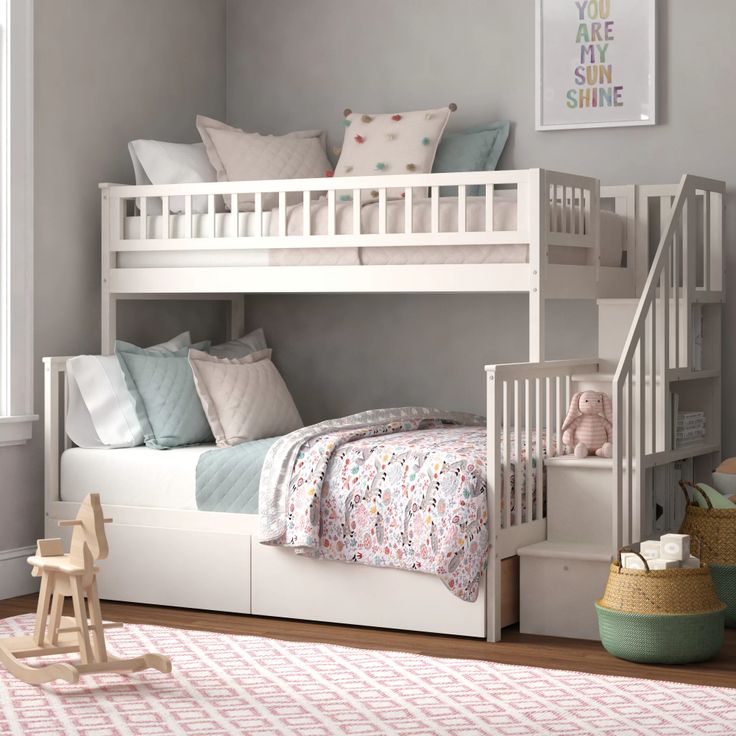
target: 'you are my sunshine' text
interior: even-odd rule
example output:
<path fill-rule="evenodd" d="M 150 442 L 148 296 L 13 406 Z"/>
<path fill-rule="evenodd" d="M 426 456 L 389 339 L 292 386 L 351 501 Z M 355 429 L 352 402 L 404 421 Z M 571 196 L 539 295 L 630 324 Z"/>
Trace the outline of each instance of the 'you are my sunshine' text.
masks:
<path fill-rule="evenodd" d="M 575 41 L 579 48 L 579 62 L 574 69 L 574 88 L 569 89 L 566 94 L 566 107 L 572 109 L 610 107 L 623 107 L 623 85 L 614 84 L 613 66 L 608 59 L 609 53 L 614 37 L 614 20 L 610 18 L 612 0 L 574 0 L 579 21 Z"/>

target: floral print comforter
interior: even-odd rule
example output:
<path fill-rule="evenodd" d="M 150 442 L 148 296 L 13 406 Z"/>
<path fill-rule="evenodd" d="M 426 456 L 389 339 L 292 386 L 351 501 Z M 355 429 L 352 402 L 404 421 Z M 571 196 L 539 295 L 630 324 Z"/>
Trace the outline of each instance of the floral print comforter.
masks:
<path fill-rule="evenodd" d="M 302 448 L 290 485 L 285 545 L 300 548 L 325 559 L 435 573 L 454 594 L 467 601 L 475 601 L 487 556 L 489 538 L 486 487 L 486 431 L 484 427 L 446 426 L 439 419 L 405 423 L 400 432 L 384 436 L 369 433 L 354 440 L 350 432 L 321 436 Z"/>
<path fill-rule="evenodd" d="M 453 420 L 439 414 L 370 422 L 353 421 L 361 415 L 328 422 L 325 432 L 305 427 L 299 440 L 282 438 L 296 449 L 292 455 L 272 447 L 261 482 L 261 542 L 288 546 L 300 553 L 331 560 L 419 571 L 437 575 L 454 594 L 466 601 L 476 601 L 490 543 L 486 480 L 486 428 L 480 416 L 460 415 Z M 274 499 L 283 495 L 284 514 L 274 513 Z M 509 476 L 513 485 L 516 473 L 513 462 Z M 527 499 L 525 492 L 521 497 L 523 508 Z M 525 466 L 523 447 L 520 468 Z M 520 471 L 522 485 L 525 472 Z"/>

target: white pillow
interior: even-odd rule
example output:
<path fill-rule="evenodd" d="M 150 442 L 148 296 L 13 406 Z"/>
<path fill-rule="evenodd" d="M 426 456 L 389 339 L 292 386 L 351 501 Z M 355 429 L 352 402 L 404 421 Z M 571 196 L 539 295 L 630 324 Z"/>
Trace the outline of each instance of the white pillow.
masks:
<path fill-rule="evenodd" d="M 344 118 L 345 133 L 341 154 L 335 170 L 335 177 L 401 174 L 430 173 L 438 146 L 451 112 L 449 107 L 435 109 L 381 114 L 349 113 Z M 362 190 L 361 202 L 377 201 L 377 191 Z M 387 199 L 400 199 L 404 192 L 400 187 L 387 190 Z M 337 191 L 338 201 L 346 202 L 352 200 L 352 191 Z M 416 196 L 425 196 L 426 189 L 415 189 Z"/>
<path fill-rule="evenodd" d="M 203 143 L 183 144 L 140 139 L 129 142 L 128 147 L 133 165 L 137 185 L 195 183 L 216 181 L 216 173 L 208 157 Z M 192 197 L 192 213 L 207 213 L 207 196 L 203 195 Z M 169 197 L 169 210 L 173 213 L 184 213 L 186 200 L 182 197 Z M 147 213 L 151 215 L 161 215 L 161 200 L 149 198 L 147 202 Z"/>
<path fill-rule="evenodd" d="M 271 360 L 271 349 L 263 350 L 238 359 L 218 358 L 207 353 L 192 349 L 188 353 L 198 394 L 218 447 L 227 447 L 254 440 L 282 435 L 302 427 L 303 423 L 286 384 Z"/>
<path fill-rule="evenodd" d="M 128 390 L 116 355 L 106 356 L 83 355 L 68 359 L 66 368 L 68 405 L 65 428 L 73 443 L 82 448 L 119 447 L 131 447 L 143 444 L 143 431 L 137 416 L 133 399 Z M 167 342 L 149 348 L 152 352 L 161 353 L 174 352 L 191 344 L 190 332 L 184 332 Z"/>
<path fill-rule="evenodd" d="M 218 181 L 250 181 L 323 177 L 332 169 L 325 150 L 325 133 L 319 130 L 299 131 L 280 136 L 249 133 L 203 116 L 197 116 L 197 128 L 200 133 L 210 161 L 216 172 Z M 254 210 L 254 195 L 239 195 L 238 206 L 240 210 Z M 263 196 L 263 210 L 272 209 L 278 205 L 278 197 L 274 193 Z M 301 201 L 301 193 L 287 195 L 287 203 L 293 204 Z M 231 198 L 223 197 L 225 205 L 229 210 Z"/>

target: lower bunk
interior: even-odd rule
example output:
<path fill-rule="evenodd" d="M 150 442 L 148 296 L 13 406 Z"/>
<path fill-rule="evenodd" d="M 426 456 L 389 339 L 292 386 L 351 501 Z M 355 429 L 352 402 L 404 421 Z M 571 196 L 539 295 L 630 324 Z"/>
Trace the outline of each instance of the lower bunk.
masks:
<path fill-rule="evenodd" d="M 74 517 L 86 493 L 99 492 L 106 514 L 116 522 L 107 529 L 113 553 L 100 579 L 100 593 L 105 599 L 497 639 L 502 626 L 514 622 L 518 614 L 518 567 L 514 556 L 520 547 L 546 539 L 543 458 L 560 450 L 558 426 L 570 380 L 560 380 L 581 366 L 574 362 L 490 368 L 489 378 L 499 379 L 490 395 L 489 419 L 418 409 L 398 410 L 403 419 L 391 421 L 391 410 L 368 412 L 372 421 L 365 427 L 353 417 L 306 427 L 279 438 L 219 449 L 207 445 L 161 451 L 144 447 L 117 449 L 85 449 L 71 446 L 63 425 L 64 359 L 47 359 L 46 536 L 58 536 L 57 521 Z M 510 380 L 513 387 L 529 386 L 515 401 L 493 399 Z M 536 393 L 538 410 L 518 399 Z"/>

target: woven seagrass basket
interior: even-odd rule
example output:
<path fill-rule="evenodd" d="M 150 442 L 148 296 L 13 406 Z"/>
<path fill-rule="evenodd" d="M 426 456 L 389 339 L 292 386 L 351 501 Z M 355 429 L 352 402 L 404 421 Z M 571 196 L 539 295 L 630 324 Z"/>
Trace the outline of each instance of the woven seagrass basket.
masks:
<path fill-rule="evenodd" d="M 709 565 L 719 599 L 727 605 L 726 626 L 736 628 L 736 509 L 715 509 L 707 495 L 696 485 L 686 481 L 681 481 L 680 485 L 688 500 L 688 507 L 679 532 L 698 538 L 701 544 L 701 560 Z M 700 507 L 688 494 L 688 488 L 692 489 L 693 493 L 699 493 L 705 500 L 707 508 Z"/>
<path fill-rule="evenodd" d="M 683 664 L 711 659 L 720 650 L 724 639 L 725 606 L 718 598 L 707 566 L 652 571 L 642 556 L 646 570 L 624 569 L 621 564 L 621 551 L 617 562 L 612 563 L 604 596 L 596 605 L 602 644 L 609 653 L 620 658 L 642 663 Z"/>

